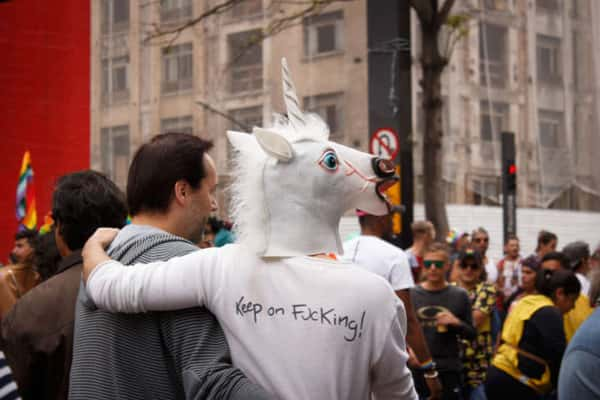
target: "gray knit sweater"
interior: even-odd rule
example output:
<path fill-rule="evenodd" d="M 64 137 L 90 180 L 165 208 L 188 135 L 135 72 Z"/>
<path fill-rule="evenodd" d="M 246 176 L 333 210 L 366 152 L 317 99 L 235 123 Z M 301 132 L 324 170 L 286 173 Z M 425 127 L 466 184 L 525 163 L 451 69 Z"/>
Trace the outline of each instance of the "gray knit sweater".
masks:
<path fill-rule="evenodd" d="M 82 286 L 79 293 L 76 314 L 73 361 L 72 366 L 69 398 L 73 400 L 140 399 L 263 399 L 270 398 L 263 389 L 248 381 L 241 371 L 232 367 L 228 347 L 221 329 L 215 317 L 202 307 L 170 312 L 157 312 L 142 314 L 113 314 L 96 309 Z M 130 225 L 123 228 L 109 249 L 109 256 L 125 264 L 146 263 L 184 255 L 198 249 L 190 242 L 152 227 L 136 225 Z"/>

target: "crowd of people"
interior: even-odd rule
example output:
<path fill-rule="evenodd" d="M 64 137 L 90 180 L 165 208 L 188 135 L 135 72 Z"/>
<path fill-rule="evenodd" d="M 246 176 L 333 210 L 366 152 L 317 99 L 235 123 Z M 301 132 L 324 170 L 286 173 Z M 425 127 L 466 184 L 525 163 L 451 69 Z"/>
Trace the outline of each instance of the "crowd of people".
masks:
<path fill-rule="evenodd" d="M 518 236 L 509 236 L 505 242 L 503 258 L 494 262 L 487 254 L 490 238 L 486 229 L 480 226 L 471 233 L 451 231 L 443 244 L 435 241 L 435 227 L 427 220 L 412 223 L 413 245 L 404 251 L 385 242 L 391 232 L 391 220 L 389 216 L 378 217 L 358 212 L 362 235 L 345 243 L 345 257 L 388 280 L 400 297 L 406 288 L 410 293 L 410 302 L 404 302 L 407 307 L 413 307 L 425 336 L 430 358 L 414 354 L 410 361 L 418 394 L 422 398 L 467 399 L 555 399 L 560 388 L 560 399 L 591 399 L 600 397 L 600 387 L 593 380 L 600 370 L 599 350 L 600 316 L 592 310 L 600 300 L 600 245 L 592 252 L 588 243 L 578 241 L 567 244 L 558 252 L 558 236 L 546 230 L 539 231 L 536 247 L 530 256 L 522 256 Z M 575 362 L 586 359 L 585 368 Z M 432 385 L 433 378 L 439 379 L 440 385 Z M 410 330 L 406 341 L 411 345 Z M 442 393 L 433 392 L 441 386 Z M 413 276 L 409 281 L 399 279 Z"/>
<path fill-rule="evenodd" d="M 390 243 L 391 215 L 377 216 L 357 210 L 361 234 L 343 244 L 343 252 L 315 255 L 308 274 L 301 258 L 277 264 L 255 260 L 251 255 L 232 253 L 232 246 L 223 246 L 236 241 L 229 223 L 215 219 L 217 174 L 209 154 L 211 143 L 192 135 L 172 133 L 159 135 L 139 148 L 130 167 L 126 195 L 105 175 L 90 170 L 67 174 L 57 181 L 52 200 L 53 231 L 42 236 L 30 230 L 17 233 L 9 264 L 0 268 L 0 399 L 177 399 L 366 398 L 371 391 L 377 398 L 488 399 L 597 399 L 600 386 L 594 378 L 600 370 L 600 313 L 593 310 L 600 300 L 600 247 L 591 252 L 589 243 L 569 242 L 558 251 L 559 237 L 543 229 L 531 255 L 523 256 L 516 235 L 505 240 L 503 259 L 493 261 L 487 253 L 491 237 L 482 226 L 470 233 L 451 231 L 444 242 L 436 241 L 436 228 L 426 220 L 412 223 L 413 245 L 404 251 Z M 107 239 L 93 233 L 100 227 L 117 227 L 104 254 Z M 323 325 L 340 329 L 343 340 L 337 341 L 319 331 Z M 233 289 L 247 290 L 230 310 L 227 297 L 241 293 Z M 152 266 L 123 268 L 132 275 L 123 275 L 117 267 L 150 262 Z M 275 279 L 264 270 L 281 268 L 287 270 Z M 292 326 L 281 322 L 285 313 L 301 323 Z M 288 309 L 281 301 L 291 295 L 296 300 Z M 209 265 L 200 273 L 194 272 L 197 264 Z M 263 302 L 251 297 L 261 292 Z M 269 317 L 274 325 L 260 324 Z M 373 320 L 367 329 L 365 319 Z"/>
<path fill-rule="evenodd" d="M 568 243 L 558 252 L 558 236 L 541 230 L 533 254 L 523 257 L 517 236 L 506 238 L 502 260 L 493 260 L 487 253 L 491 238 L 484 227 L 469 232 L 451 231 L 443 242 L 431 221 L 416 221 L 412 226 L 413 245 L 404 251 L 390 243 L 391 214 L 385 191 L 396 182 L 394 162 L 329 141 L 329 127 L 316 115 L 302 112 L 286 60 L 282 59 L 282 86 L 286 115 L 276 116 L 270 128 L 254 127 L 252 133 L 226 132 L 231 148 L 230 214 L 236 229 L 214 217 L 218 210 L 216 195 L 219 174 L 209 153 L 213 143 L 193 134 L 160 133 L 137 149 L 129 167 L 125 194 L 104 174 L 88 170 L 68 173 L 57 180 L 52 197 L 53 229 L 41 237 L 36 231 L 17 232 L 8 265 L 0 267 L 0 400 L 59 399 L 84 400 L 125 399 L 363 400 L 368 399 L 570 399 L 585 400 L 599 397 L 600 347 L 600 289 L 600 247 L 591 252 L 587 242 Z M 343 244 L 338 229 L 343 213 L 356 209 L 362 232 Z"/>

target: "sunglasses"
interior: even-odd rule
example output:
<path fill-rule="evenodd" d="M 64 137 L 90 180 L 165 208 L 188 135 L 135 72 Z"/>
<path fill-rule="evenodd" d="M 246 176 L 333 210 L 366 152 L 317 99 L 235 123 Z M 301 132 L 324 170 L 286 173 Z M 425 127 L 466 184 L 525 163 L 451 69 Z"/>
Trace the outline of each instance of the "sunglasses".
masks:
<path fill-rule="evenodd" d="M 445 264 L 445 261 L 439 260 L 424 260 L 424 262 L 423 263 L 425 268 L 428 269 L 432 267 L 433 266 L 438 269 L 440 269 L 444 268 Z"/>
<path fill-rule="evenodd" d="M 472 240 L 477 243 L 483 243 L 481 242 L 487 243 L 489 242 L 489 238 L 476 238 Z"/>
<path fill-rule="evenodd" d="M 469 269 L 475 270 L 479 269 L 479 266 L 476 264 L 472 263 L 469 263 L 465 264 L 460 264 L 460 268 L 463 269 Z"/>

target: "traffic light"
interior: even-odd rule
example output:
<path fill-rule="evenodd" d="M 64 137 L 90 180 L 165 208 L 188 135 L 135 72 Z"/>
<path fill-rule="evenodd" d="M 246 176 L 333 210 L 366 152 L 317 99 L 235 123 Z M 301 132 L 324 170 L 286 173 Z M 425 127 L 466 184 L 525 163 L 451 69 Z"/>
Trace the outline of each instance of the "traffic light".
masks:
<path fill-rule="evenodd" d="M 517 177 L 516 154 L 514 133 L 510 132 L 502 132 L 501 136 L 502 142 L 502 168 L 503 194 L 502 198 L 503 212 L 503 229 L 505 242 L 510 235 L 517 234 L 516 214 L 517 202 Z"/>
<path fill-rule="evenodd" d="M 506 160 L 506 168 L 505 172 L 506 186 L 507 191 L 511 193 L 516 193 L 517 183 L 517 168 L 514 160 Z"/>

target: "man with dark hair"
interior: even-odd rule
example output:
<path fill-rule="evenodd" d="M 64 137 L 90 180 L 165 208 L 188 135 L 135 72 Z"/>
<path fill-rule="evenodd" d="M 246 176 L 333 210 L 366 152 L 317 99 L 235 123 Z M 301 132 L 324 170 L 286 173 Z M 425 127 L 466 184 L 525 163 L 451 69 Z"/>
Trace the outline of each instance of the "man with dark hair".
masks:
<path fill-rule="evenodd" d="M 482 398 L 484 390 L 483 385 L 493 352 L 493 343 L 491 331 L 492 313 L 495 309 L 496 297 L 495 286 L 487 282 L 483 278 L 485 271 L 481 254 L 476 249 L 468 247 L 459 254 L 458 273 L 458 278 L 455 284 L 466 291 L 471 302 L 473 324 L 478 334 L 474 340 L 462 340 L 463 352 L 462 356 L 465 369 L 465 399 Z"/>
<path fill-rule="evenodd" d="M 589 280 L 587 276 L 590 270 L 590 258 L 591 254 L 589 245 L 585 242 L 581 241 L 578 241 L 567 244 L 562 251 L 569 260 L 569 268 L 573 271 L 580 282 L 581 286 L 582 286 L 581 293 L 587 295 L 589 294 L 590 284 Z"/>
<path fill-rule="evenodd" d="M 505 257 L 497 264 L 498 274 L 497 286 L 499 293 L 504 295 L 504 299 L 510 297 L 518 288 L 521 282 L 521 268 L 520 245 L 518 237 L 514 235 L 510 235 L 505 241 L 504 250 Z"/>
<path fill-rule="evenodd" d="M 490 238 L 488 231 L 484 227 L 479 227 L 472 231 L 471 238 L 471 246 L 478 251 L 482 258 L 482 261 L 485 272 L 485 280 L 492 284 L 496 283 L 498 276 L 498 272 L 496 264 L 492 258 L 487 255 L 487 252 L 489 248 Z"/>
<path fill-rule="evenodd" d="M 253 384 L 237 369 L 232 367 L 228 347 L 222 330 L 214 316 L 203 308 L 190 308 L 185 310 L 131 315 L 110 313 L 96 308 L 82 287 L 77 301 L 73 360 L 69 398 L 73 400 L 118 399 L 210 399 L 214 398 L 251 399 L 269 398 L 263 389 Z M 127 265 L 164 260 L 190 253 L 199 249 L 192 243 L 198 243 L 209 215 L 217 209 L 215 195 L 217 177 L 214 163 L 207 153 L 213 144 L 195 136 L 177 133 L 169 133 L 157 136 L 140 147 L 134 156 L 129 171 L 127 187 L 127 199 L 132 223 L 121 230 L 108 249 L 109 256 Z"/>
<path fill-rule="evenodd" d="M 582 290 L 576 301 L 573 309 L 563 315 L 564 328 L 567 341 L 570 341 L 579 327 L 592 313 L 592 309 L 589 304 L 589 300 L 587 295 Z M 541 268 L 551 270 L 571 270 L 573 260 L 567 254 L 560 252 L 550 252 L 543 257 L 541 263 Z"/>
<path fill-rule="evenodd" d="M 558 242 L 558 236 L 550 231 L 542 230 L 538 234 L 537 241 L 537 245 L 535 253 L 539 261 L 543 258 L 545 254 L 556 251 L 557 246 Z"/>
<path fill-rule="evenodd" d="M 402 301 L 406 309 L 407 321 L 407 329 L 406 340 L 416 358 L 414 368 L 424 372 L 435 373 L 435 367 L 420 325 L 417 319 L 412 304 L 409 290 L 414 287 L 414 283 L 407 254 L 399 248 L 382 239 L 392 233 L 392 214 L 381 216 L 376 216 L 357 210 L 361 231 L 361 235 L 344 243 L 344 259 L 380 276 L 389 282 L 396 294 Z M 438 378 L 425 379 L 432 399 L 441 398 L 442 390 L 441 384 Z"/>
<path fill-rule="evenodd" d="M 12 265 L 8 265 L 0 270 L 0 319 L 3 318 L 16 302 L 16 301 L 40 282 L 40 278 L 33 265 L 34 255 L 38 234 L 35 230 L 24 230 L 15 234 L 15 244 L 10 257 L 15 263 Z"/>
<path fill-rule="evenodd" d="M 85 242 L 98 227 L 108 226 L 119 228 L 124 225 L 127 215 L 124 195 L 110 179 L 96 171 L 81 171 L 63 176 L 58 180 L 53 196 L 52 212 L 55 223 L 54 235 L 61 260 L 54 276 L 39 285 L 18 301 L 2 323 L 2 338 L 8 362 L 12 367 L 22 395 L 24 399 L 68 399 L 69 375 L 72 355 L 75 306 L 80 284 L 82 265 L 81 250 Z"/>

